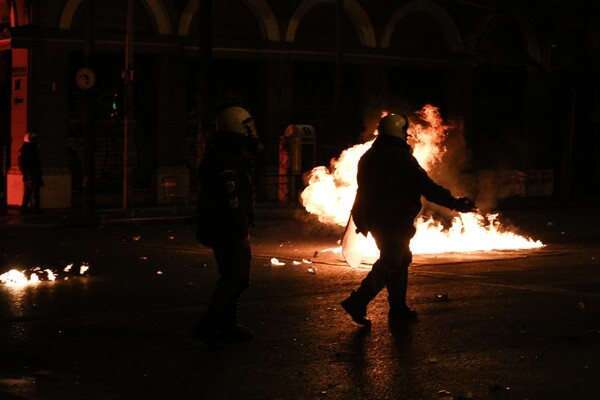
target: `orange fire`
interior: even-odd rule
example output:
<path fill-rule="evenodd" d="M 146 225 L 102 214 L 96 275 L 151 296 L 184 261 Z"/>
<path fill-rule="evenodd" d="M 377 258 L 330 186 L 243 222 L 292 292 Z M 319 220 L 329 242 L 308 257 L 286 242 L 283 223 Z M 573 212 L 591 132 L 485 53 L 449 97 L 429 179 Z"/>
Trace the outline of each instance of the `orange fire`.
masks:
<path fill-rule="evenodd" d="M 518 235 L 503 228 L 496 214 L 481 215 L 474 213 L 459 213 L 448 227 L 428 216 L 419 216 L 416 222 L 417 233 L 411 242 L 411 250 L 416 254 L 435 254 L 439 253 L 515 249 L 527 249 L 543 247 L 543 243 Z M 308 185 L 301 195 L 302 204 L 308 212 L 316 215 L 320 222 L 346 226 L 357 189 L 356 177 L 358 160 L 372 145 L 374 139 L 365 143 L 356 145 L 343 151 L 337 159 L 332 160 L 330 168 L 319 166 L 310 171 Z M 437 108 L 427 104 L 417 114 L 418 118 L 412 119 L 409 130 L 411 137 L 409 141 L 413 149 L 413 154 L 423 168 L 429 172 L 440 166 L 447 151 L 444 144 L 450 127 L 445 125 Z M 366 244 L 365 257 L 379 253 L 373 240 L 370 236 Z"/>
<path fill-rule="evenodd" d="M 43 269 L 39 267 L 35 267 L 22 270 L 12 269 L 6 273 L 0 274 L 0 282 L 8 286 L 19 287 L 38 284 L 43 281 L 48 281 L 52 282 L 56 281 L 58 277 L 58 273 L 49 268 Z M 90 267 L 85 263 L 80 266 L 78 271 L 78 275 L 82 276 L 87 274 Z M 73 264 L 69 264 L 62 270 L 66 273 L 72 272 L 71 271 Z M 70 276 L 66 275 L 63 279 L 68 280 Z"/>
<path fill-rule="evenodd" d="M 21 271 L 13 269 L 5 273 L 0 275 L 0 282 L 1 282 L 9 286 L 22 286 L 30 284 L 36 284 L 43 280 L 53 281 L 56 280 L 56 276 L 52 270 L 48 269 L 43 270 L 37 266 L 36 268 L 30 271 Z"/>

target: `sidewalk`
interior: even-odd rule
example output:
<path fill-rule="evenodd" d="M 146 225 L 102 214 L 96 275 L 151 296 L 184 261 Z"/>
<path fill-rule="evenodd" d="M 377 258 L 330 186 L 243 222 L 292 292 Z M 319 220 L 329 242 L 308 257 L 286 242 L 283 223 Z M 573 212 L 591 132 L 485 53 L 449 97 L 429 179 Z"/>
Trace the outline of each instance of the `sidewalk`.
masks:
<path fill-rule="evenodd" d="M 182 211 L 176 210 L 172 207 L 154 207 L 134 210 L 129 217 L 122 209 L 102 209 L 96 210 L 92 216 L 86 216 L 80 210 L 68 209 L 47 209 L 39 214 L 34 214 L 20 215 L 19 209 L 8 209 L 5 214 L 0 215 L 0 225 L 8 227 L 43 227 L 47 228 L 56 227 L 97 225 L 113 223 L 134 222 L 142 222 L 168 220 L 184 220 L 193 217 L 193 211 L 189 210 Z"/>
<path fill-rule="evenodd" d="M 130 216 L 121 208 L 101 208 L 96 210 L 92 216 L 85 216 L 82 210 L 76 209 L 45 209 L 41 214 L 34 214 L 20 215 L 18 208 L 8 208 L 0 211 L 0 226 L 9 227 L 39 227 L 50 228 L 55 227 L 78 226 L 101 225 L 123 223 L 146 223 L 170 221 L 184 222 L 193 219 L 196 213 L 195 204 L 189 204 L 188 206 L 160 205 L 145 206 L 133 209 Z M 299 206 L 274 203 L 258 203 L 255 210 L 257 220 L 266 221 L 286 220 L 306 212 Z"/>

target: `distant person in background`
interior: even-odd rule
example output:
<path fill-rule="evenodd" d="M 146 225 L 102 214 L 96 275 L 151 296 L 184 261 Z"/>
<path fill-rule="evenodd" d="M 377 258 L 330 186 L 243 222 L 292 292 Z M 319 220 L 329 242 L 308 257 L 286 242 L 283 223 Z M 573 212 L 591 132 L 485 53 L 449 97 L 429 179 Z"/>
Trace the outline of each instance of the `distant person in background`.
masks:
<path fill-rule="evenodd" d="M 251 330 L 237 323 L 239 300 L 250 284 L 251 248 L 249 237 L 249 229 L 254 223 L 254 190 L 251 178 L 252 161 L 261 148 L 252 116 L 242 107 L 228 107 L 219 114 L 216 121 L 216 131 L 198 170 L 198 221 L 197 238 L 200 243 L 212 248 L 218 266 L 219 278 L 207 311 L 197 325 L 193 332 L 194 337 L 210 346 L 222 340 L 246 341 L 253 337 Z"/>
<path fill-rule="evenodd" d="M 380 252 L 380 257 L 357 289 L 353 293 L 340 304 L 356 323 L 367 326 L 372 322 L 366 318 L 368 305 L 384 287 L 387 287 L 389 307 L 388 318 L 390 325 L 394 325 L 416 319 L 418 313 L 407 305 L 408 268 L 412 261 L 410 242 L 416 232 L 414 221 L 421 209 L 421 197 L 439 205 L 464 213 L 476 210 L 474 202 L 465 197 L 455 198 L 450 191 L 434 182 L 412 154 L 412 149 L 407 142 L 409 122 L 404 115 L 390 114 L 381 119 L 378 124 L 379 135 L 371 147 L 361 158 L 358 164 L 357 181 L 358 187 L 354 204 L 351 213 L 357 228 L 356 232 L 366 235 L 371 233 Z"/>
<path fill-rule="evenodd" d="M 40 213 L 40 189 L 44 184 L 42 177 L 41 162 L 38 152 L 37 137 L 34 133 L 29 132 L 24 135 L 24 141 L 23 145 L 19 151 L 19 156 L 18 160 L 20 170 L 22 174 L 24 185 L 24 192 L 20 212 L 21 214 Z"/>

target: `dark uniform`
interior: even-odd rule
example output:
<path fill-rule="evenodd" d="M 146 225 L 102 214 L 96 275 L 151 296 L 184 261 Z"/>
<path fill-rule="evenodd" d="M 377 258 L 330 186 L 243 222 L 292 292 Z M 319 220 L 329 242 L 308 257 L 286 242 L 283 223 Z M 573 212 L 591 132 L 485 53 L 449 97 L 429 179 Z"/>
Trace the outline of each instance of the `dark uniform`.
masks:
<path fill-rule="evenodd" d="M 245 137 L 237 133 L 229 132 L 217 132 L 214 141 L 205 156 L 199 168 L 199 187 L 198 210 L 199 217 L 197 235 L 198 242 L 212 248 L 219 269 L 219 278 L 207 312 L 194 331 L 195 336 L 208 344 L 224 337 L 241 340 L 251 339 L 252 333 L 246 328 L 237 324 L 238 304 L 241 296 L 250 285 L 251 251 L 249 236 L 249 228 L 254 222 L 254 192 L 250 175 L 251 167 L 249 160 L 244 151 Z"/>
<path fill-rule="evenodd" d="M 33 135 L 29 135 L 31 141 L 25 141 L 19 152 L 19 156 L 18 160 L 20 170 L 22 174 L 24 185 L 24 191 L 21 208 L 21 213 L 25 214 L 30 212 L 37 213 L 40 211 L 40 189 L 43 185 L 41 165 L 37 147 L 37 143 L 35 143 Z"/>
<path fill-rule="evenodd" d="M 352 293 L 342 304 L 356 322 L 367 325 L 371 322 L 366 317 L 366 306 L 383 288 L 387 286 L 389 305 L 389 318 L 391 322 L 407 320 L 416 317 L 416 313 L 406 305 L 408 268 L 412 260 L 410 242 L 416 231 L 414 221 L 421 209 L 421 196 L 432 202 L 454 210 L 472 211 L 475 205 L 466 198 L 457 199 L 445 188 L 435 183 L 428 175 L 415 158 L 405 138 L 380 134 L 371 147 L 359 160 L 357 178 L 358 188 L 352 211 L 353 218 L 359 232 L 365 235 L 371 233 L 380 252 L 380 256 L 357 290 Z"/>

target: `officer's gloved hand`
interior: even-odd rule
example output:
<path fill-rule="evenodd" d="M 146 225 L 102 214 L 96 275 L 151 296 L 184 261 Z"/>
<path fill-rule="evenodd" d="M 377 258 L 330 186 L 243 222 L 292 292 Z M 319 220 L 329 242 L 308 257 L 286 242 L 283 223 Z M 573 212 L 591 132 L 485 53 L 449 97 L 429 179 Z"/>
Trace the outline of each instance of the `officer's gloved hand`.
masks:
<path fill-rule="evenodd" d="M 457 198 L 456 203 L 454 209 L 455 210 L 461 213 L 475 212 L 477 209 L 475 202 L 470 199 L 466 197 L 462 197 L 458 199 Z"/>

